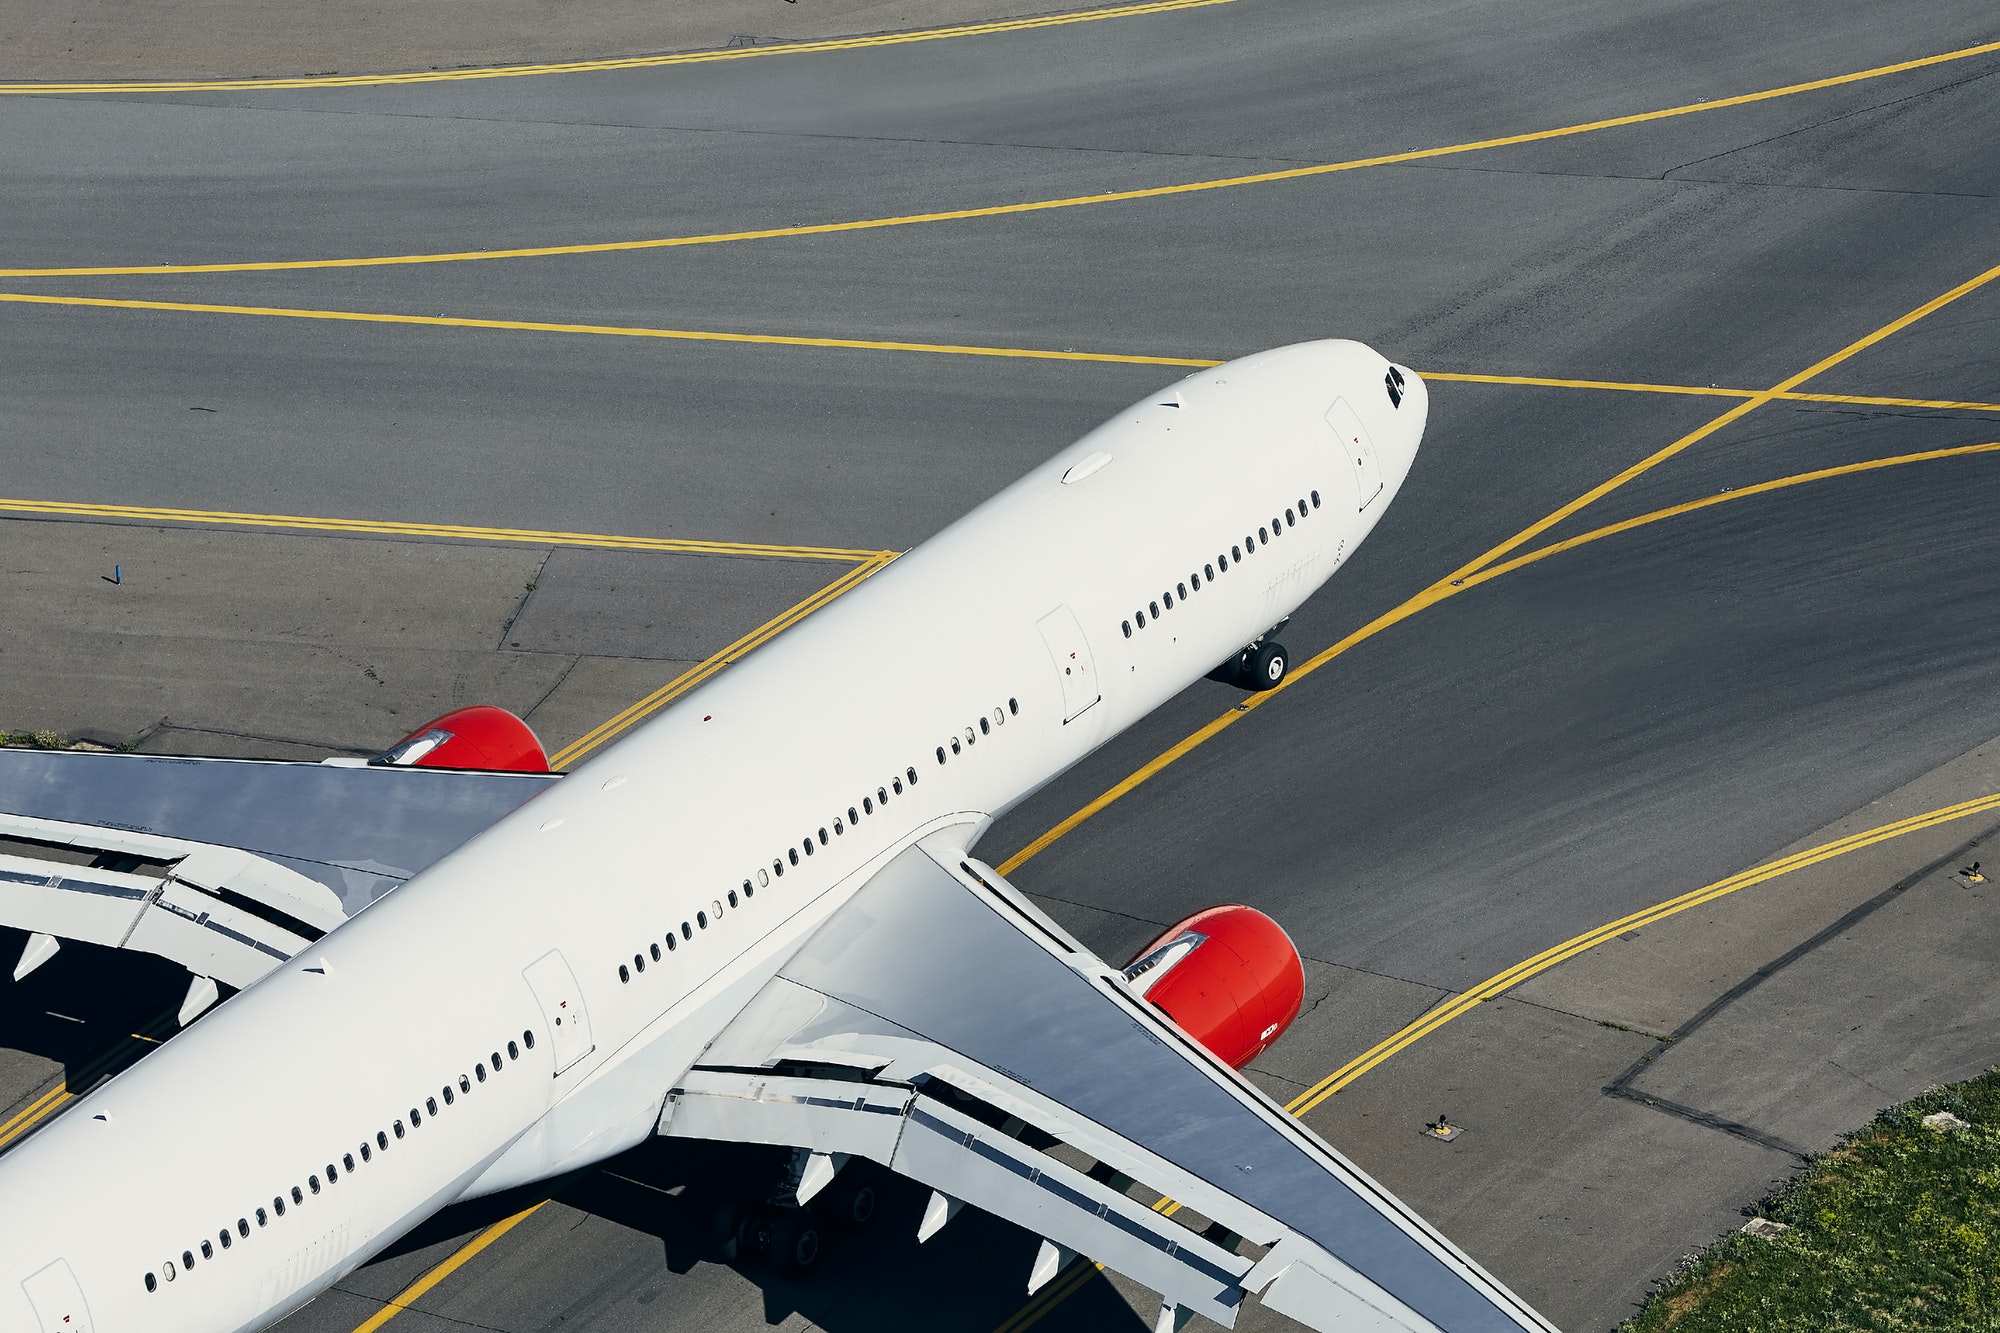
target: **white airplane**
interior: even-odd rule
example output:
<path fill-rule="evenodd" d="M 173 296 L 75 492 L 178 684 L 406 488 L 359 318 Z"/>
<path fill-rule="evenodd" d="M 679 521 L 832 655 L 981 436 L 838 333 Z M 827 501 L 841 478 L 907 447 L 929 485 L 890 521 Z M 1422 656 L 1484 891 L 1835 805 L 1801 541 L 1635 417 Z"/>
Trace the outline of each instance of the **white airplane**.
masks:
<path fill-rule="evenodd" d="M 1554 1333 L 1551 1324 L 1237 1073 L 1299 1010 L 1300 962 L 1281 930 L 1248 908 L 1214 908 L 1170 930 L 1126 970 L 1099 960 L 972 854 L 993 819 L 1206 673 L 1268 689 L 1287 667 L 1271 632 L 1351 555 L 1389 505 L 1414 459 L 1428 412 L 1423 381 L 1358 343 L 1326 340 L 1269 351 L 1192 375 L 1118 415 L 944 531 L 567 776 L 472 770 L 542 768 L 532 736 L 477 710 L 439 720 L 369 766 L 10 752 L 1 768 L 0 922 L 31 932 L 17 978 L 73 939 L 180 960 L 193 976 L 179 1034 L 0 1159 L 0 1328 L 55 1333 L 216 1333 L 267 1328 L 448 1205 L 570 1172 L 660 1135 L 790 1148 L 723 1242 L 800 1269 L 817 1253 L 821 1218 L 864 1220 L 883 1169 L 931 1187 L 921 1239 L 971 1203 L 1044 1237 L 1027 1289 L 1085 1255 L 1160 1293 L 1159 1329 L 1179 1330 L 1194 1312 L 1230 1327 L 1249 1296 L 1315 1329 Z"/>

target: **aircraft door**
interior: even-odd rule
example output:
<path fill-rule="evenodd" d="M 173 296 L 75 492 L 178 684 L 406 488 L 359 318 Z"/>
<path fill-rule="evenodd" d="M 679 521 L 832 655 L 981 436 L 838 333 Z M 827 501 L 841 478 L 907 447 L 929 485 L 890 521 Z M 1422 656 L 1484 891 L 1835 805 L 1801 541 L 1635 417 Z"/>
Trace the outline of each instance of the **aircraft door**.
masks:
<path fill-rule="evenodd" d="M 1337 398 L 1324 417 L 1328 426 L 1338 438 L 1353 467 L 1358 489 L 1358 509 L 1365 511 L 1383 489 L 1382 472 L 1378 456 L 1366 429 L 1358 415 L 1344 399 Z"/>
<path fill-rule="evenodd" d="M 1098 680 L 1087 641 L 1073 612 L 1065 604 L 1050 612 L 1038 622 L 1038 628 L 1060 675 L 1065 725 L 1097 703 L 1101 697 Z"/>
<path fill-rule="evenodd" d="M 573 974 L 560 952 L 552 950 L 525 970 L 524 975 L 544 1015 L 546 1032 L 550 1041 L 555 1064 L 554 1073 L 558 1075 L 595 1049 L 583 1000 Z"/>
<path fill-rule="evenodd" d="M 59 1259 L 26 1278 L 23 1288 L 38 1317 L 42 1333 L 91 1333 L 92 1323 L 78 1283 L 66 1261 Z"/>

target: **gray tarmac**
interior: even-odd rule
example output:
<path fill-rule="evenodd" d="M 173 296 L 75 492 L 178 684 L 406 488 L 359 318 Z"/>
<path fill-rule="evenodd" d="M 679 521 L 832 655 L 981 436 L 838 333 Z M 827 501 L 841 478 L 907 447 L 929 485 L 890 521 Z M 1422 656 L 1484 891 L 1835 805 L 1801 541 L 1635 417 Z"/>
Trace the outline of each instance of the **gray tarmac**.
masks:
<path fill-rule="evenodd" d="M 1725 502 L 1601 539 L 1468 589 L 1353 647 L 1035 857 L 1013 877 L 1108 958 L 1121 958 L 1186 912 L 1229 899 L 1270 910 L 1309 958 L 1309 1011 L 1253 1072 L 1281 1100 L 1309 1087 L 1441 1001 L 1559 942 L 1800 847 L 2000 789 L 1997 460 L 1977 453 L 1858 472 Z M 0 101 L 0 268 L 332 258 L 631 240 L 875 218 L 1179 184 L 1594 121 L 1861 70 L 1994 40 L 1988 7 L 1767 4 L 1356 6 L 1245 1 L 990 37 L 638 71 L 396 87 Z M 1998 53 L 1745 105 L 1406 164 L 1068 209 L 634 252 L 251 273 L 0 278 L 0 292 L 1203 358 L 1325 335 L 1358 336 L 1423 371 L 1766 389 L 1992 267 L 2000 161 L 1988 120 Z M 0 302 L 0 492 L 17 499 L 873 550 L 907 548 L 1177 369 L 1150 366 Z M 1978 817 L 1859 851 L 1617 938 L 1478 1008 L 1358 1077 L 1307 1120 L 1569 1330 L 1609 1328 L 1685 1253 L 1876 1107 L 1993 1063 L 1991 893 L 1949 879 Z M 846 563 L 152 522 L 95 514 L 0 522 L 0 725 L 199 753 L 365 753 L 455 704 L 485 699 L 525 712 L 553 751 L 841 574 Z M 577 1177 L 391 1324 L 394 1329 L 1137 1328 L 1143 1295 L 1099 1276 L 1053 1307 L 1023 1295 L 1032 1237 L 968 1218 L 919 1250 L 895 1214 L 808 1285 L 712 1261 L 703 1232 L 730 1158 L 662 1145 Z M 1302 660 L 1736 402 L 1723 397 L 1436 380 L 1425 450 L 1377 534 L 1284 633 Z M 1773 401 L 1548 531 L 1549 541 L 1796 473 L 2000 440 L 2000 412 Z M 0 998 L 0 1124 L 128 1038 L 183 982 L 73 951 Z M 1802 386 L 1804 391 L 2000 403 L 1999 283 L 1900 329 Z M 1239 698 L 1204 681 L 999 822 L 981 852 L 995 864 Z M 466 1239 L 542 1194 L 450 1212 L 283 1326 L 346 1333 Z M 1448 1145 L 1417 1133 L 1441 1110 L 1467 1131 Z"/>

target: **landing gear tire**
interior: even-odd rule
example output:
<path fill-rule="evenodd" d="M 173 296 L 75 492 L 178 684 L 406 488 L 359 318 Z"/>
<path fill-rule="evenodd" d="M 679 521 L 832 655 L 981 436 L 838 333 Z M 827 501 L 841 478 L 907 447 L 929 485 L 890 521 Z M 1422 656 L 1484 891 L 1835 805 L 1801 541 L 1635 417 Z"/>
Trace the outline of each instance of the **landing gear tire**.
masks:
<path fill-rule="evenodd" d="M 879 1203 L 879 1197 L 875 1184 L 864 1176 L 847 1182 L 837 1180 L 827 1191 L 826 1214 L 832 1224 L 844 1232 L 857 1233 L 864 1230 L 874 1221 Z M 855 1165 L 850 1165 L 846 1170 L 859 1176 Z M 815 1212 L 821 1209 L 820 1200 L 814 1200 Z"/>
<path fill-rule="evenodd" d="M 1245 658 L 1243 670 L 1243 683 L 1253 691 L 1266 691 L 1277 688 L 1284 680 L 1289 668 L 1289 654 L 1282 645 L 1267 641 L 1254 648 Z"/>
<path fill-rule="evenodd" d="M 804 1209 L 786 1209 L 773 1219 L 769 1235 L 770 1256 L 782 1274 L 794 1278 L 803 1276 L 818 1263 L 822 1250 L 822 1238 L 817 1222 L 811 1213 Z"/>

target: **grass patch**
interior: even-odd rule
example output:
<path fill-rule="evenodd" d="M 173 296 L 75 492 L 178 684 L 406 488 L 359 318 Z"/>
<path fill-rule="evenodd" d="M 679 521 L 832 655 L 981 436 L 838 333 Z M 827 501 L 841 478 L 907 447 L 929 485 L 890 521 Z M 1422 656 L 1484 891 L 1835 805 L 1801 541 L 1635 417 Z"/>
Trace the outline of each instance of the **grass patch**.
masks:
<path fill-rule="evenodd" d="M 1624 1333 L 1849 1333 L 2000 1333 L 2000 1068 L 1969 1081 L 1930 1092 L 1886 1112 L 1823 1156 L 1813 1159 L 1793 1182 L 1759 1204 L 1755 1211 L 1792 1228 L 1772 1239 L 1734 1232 L 1687 1261 L 1622 1328 Z M 1970 1124 L 1968 1129 L 1942 1133 L 1922 1126 L 1924 1115 L 1947 1110 Z"/>

